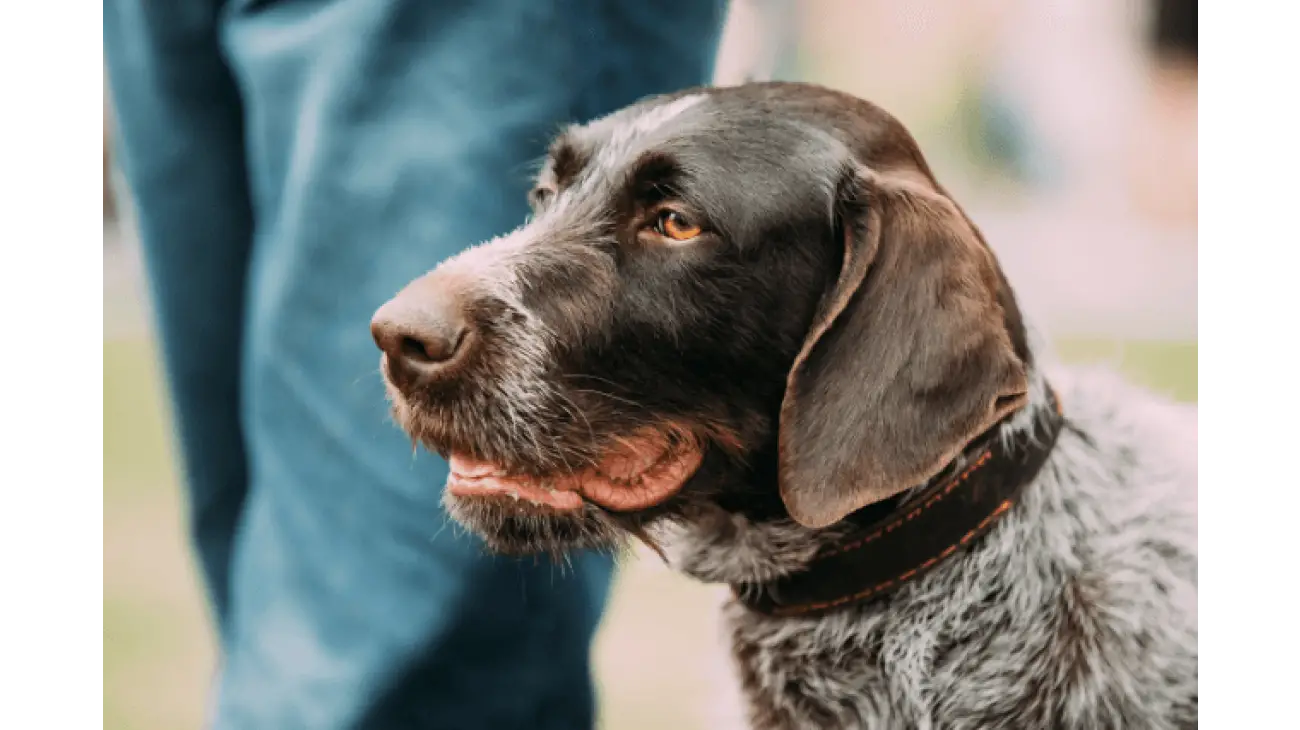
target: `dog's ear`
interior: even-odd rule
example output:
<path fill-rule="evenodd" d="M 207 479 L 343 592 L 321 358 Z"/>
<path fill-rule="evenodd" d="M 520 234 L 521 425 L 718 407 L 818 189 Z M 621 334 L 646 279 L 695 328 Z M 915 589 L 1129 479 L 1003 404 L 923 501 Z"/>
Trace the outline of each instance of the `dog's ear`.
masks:
<path fill-rule="evenodd" d="M 833 524 L 858 509 L 922 483 L 946 465 L 969 441 L 1027 401 L 1026 364 L 1016 354 L 999 294 L 1005 284 L 991 254 L 957 206 L 917 172 L 879 173 L 859 167 L 847 174 L 837 193 L 837 229 L 842 231 L 844 250 L 840 274 L 823 300 L 787 379 L 779 426 L 780 492 L 789 514 L 802 525 L 815 528 Z"/>

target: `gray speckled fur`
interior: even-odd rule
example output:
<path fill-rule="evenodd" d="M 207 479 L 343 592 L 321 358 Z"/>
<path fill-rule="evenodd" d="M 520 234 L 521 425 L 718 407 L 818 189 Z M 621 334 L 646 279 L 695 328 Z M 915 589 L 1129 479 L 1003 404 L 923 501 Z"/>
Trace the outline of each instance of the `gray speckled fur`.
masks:
<path fill-rule="evenodd" d="M 889 598 L 821 618 L 787 619 L 761 616 L 732 601 L 724 611 L 753 728 L 1185 728 L 1197 725 L 1197 445 L 1195 408 L 1166 401 L 1105 372 L 1051 367 L 1047 376 L 1062 400 L 1067 423 L 1049 460 L 1015 508 L 971 551 L 957 556 Z M 796 569 L 826 536 L 793 524 L 733 525 L 731 540 L 719 541 L 716 526 L 706 521 L 686 526 L 672 542 L 675 565 L 703 580 L 732 582 L 765 578 Z M 1043 402 L 1042 375 L 1035 377 L 1034 400 Z M 1003 428 L 1022 429 L 1029 425 L 1022 418 Z"/>

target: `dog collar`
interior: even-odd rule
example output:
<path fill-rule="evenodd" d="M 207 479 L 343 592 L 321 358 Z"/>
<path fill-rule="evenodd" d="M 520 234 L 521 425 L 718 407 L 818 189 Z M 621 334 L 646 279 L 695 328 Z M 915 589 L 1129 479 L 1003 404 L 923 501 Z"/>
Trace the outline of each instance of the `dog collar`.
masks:
<path fill-rule="evenodd" d="M 803 571 L 762 583 L 733 584 L 732 589 L 739 601 L 756 612 L 778 617 L 815 616 L 843 607 L 878 599 L 921 576 L 981 537 L 1012 507 L 1023 487 L 1034 479 L 1046 461 L 1065 422 L 1055 393 L 1048 387 L 1049 408 L 1030 431 L 1010 440 L 1002 438 L 995 427 L 978 440 L 964 469 L 938 480 L 899 503 L 869 507 L 850 518 L 866 524 L 821 550 Z M 874 508 L 888 511 L 877 518 L 867 513 Z"/>

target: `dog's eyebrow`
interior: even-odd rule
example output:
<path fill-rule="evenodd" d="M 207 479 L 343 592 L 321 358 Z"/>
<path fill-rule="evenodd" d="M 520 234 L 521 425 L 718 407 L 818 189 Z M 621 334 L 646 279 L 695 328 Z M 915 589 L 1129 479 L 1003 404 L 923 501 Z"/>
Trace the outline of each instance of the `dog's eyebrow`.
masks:
<path fill-rule="evenodd" d="M 631 166 L 628 178 L 635 189 L 642 190 L 649 189 L 664 190 L 681 172 L 680 167 L 676 159 L 660 150 L 643 153 Z"/>
<path fill-rule="evenodd" d="M 551 144 L 548 153 L 551 163 L 551 168 L 557 184 L 562 187 L 571 182 L 587 163 L 589 157 L 577 143 L 570 132 L 567 130 L 559 135 Z"/>

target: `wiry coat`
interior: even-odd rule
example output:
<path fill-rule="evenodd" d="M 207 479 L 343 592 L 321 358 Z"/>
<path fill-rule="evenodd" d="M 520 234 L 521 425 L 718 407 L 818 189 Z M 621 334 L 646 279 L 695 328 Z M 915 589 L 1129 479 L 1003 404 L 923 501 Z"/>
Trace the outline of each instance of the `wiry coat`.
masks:
<path fill-rule="evenodd" d="M 725 610 L 737 666 L 754 729 L 821 728 L 1080 728 L 1191 728 L 1197 724 L 1197 550 L 1195 409 L 1161 400 L 1108 372 L 1053 368 L 1048 376 L 1063 403 L 1067 422 L 1047 463 L 1015 507 L 977 546 L 885 599 L 818 618 L 774 618 L 760 615 L 731 600 Z M 706 522 L 691 526 L 674 542 L 674 560 L 687 572 L 712 583 L 765 580 L 801 567 L 826 537 L 787 521 L 754 525 L 731 518 L 728 531 Z"/>

